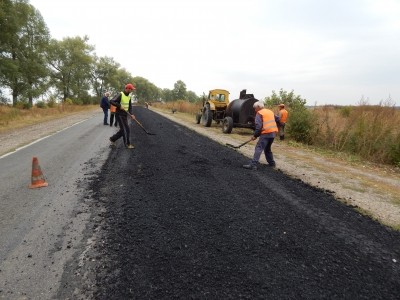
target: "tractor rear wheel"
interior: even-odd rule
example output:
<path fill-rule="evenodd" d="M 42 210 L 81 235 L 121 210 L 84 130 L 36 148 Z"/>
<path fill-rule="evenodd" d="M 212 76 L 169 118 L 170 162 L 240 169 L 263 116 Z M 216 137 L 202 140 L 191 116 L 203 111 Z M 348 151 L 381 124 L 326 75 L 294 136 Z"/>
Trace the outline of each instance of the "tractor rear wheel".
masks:
<path fill-rule="evenodd" d="M 212 122 L 213 113 L 210 109 L 209 107 L 208 107 L 204 109 L 202 117 L 203 125 L 206 127 L 210 127 Z"/>
<path fill-rule="evenodd" d="M 222 129 L 224 134 L 225 133 L 231 133 L 233 128 L 233 119 L 230 117 L 225 117 L 223 120 Z"/>

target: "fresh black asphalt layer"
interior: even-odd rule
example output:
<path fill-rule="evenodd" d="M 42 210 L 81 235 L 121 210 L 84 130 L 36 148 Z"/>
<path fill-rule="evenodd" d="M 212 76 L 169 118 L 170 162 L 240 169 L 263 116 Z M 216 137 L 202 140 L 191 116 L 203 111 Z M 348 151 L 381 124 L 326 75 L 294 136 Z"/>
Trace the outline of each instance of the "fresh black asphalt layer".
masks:
<path fill-rule="evenodd" d="M 60 297 L 67 296 L 74 289 L 76 298 L 89 299 L 365 299 L 400 299 L 400 233 L 383 226 L 335 200 L 329 191 L 318 190 L 265 165 L 254 171 L 241 168 L 250 160 L 234 150 L 198 134 L 147 109 L 138 107 L 134 113 L 144 127 L 156 136 L 147 135 L 139 126 L 132 123 L 131 141 L 136 149 L 124 149 L 121 139 L 112 150 L 101 172 L 90 177 L 89 196 L 81 200 L 89 204 L 92 216 L 84 240 L 95 241 L 89 249 L 82 244 L 82 252 L 86 248 L 84 263 L 78 263 L 79 259 L 70 262 L 68 274 L 64 274 Z"/>

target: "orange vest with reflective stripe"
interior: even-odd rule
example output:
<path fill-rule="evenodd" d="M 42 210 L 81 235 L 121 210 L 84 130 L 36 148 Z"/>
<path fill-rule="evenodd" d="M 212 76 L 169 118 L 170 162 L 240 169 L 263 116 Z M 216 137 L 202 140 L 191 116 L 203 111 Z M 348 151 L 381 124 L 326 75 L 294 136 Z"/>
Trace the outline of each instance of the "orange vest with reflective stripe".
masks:
<path fill-rule="evenodd" d="M 283 109 L 279 111 L 280 121 L 281 123 L 285 123 L 287 122 L 288 114 L 287 110 Z"/>
<path fill-rule="evenodd" d="M 273 111 L 264 108 L 258 111 L 257 114 L 260 114 L 262 118 L 263 126 L 262 124 L 261 134 L 265 134 L 273 132 L 278 132 L 278 129 L 275 121 L 275 117 Z"/>
<path fill-rule="evenodd" d="M 116 111 L 116 109 L 117 107 L 113 105 L 110 105 L 110 111 L 111 113 L 115 113 Z"/>

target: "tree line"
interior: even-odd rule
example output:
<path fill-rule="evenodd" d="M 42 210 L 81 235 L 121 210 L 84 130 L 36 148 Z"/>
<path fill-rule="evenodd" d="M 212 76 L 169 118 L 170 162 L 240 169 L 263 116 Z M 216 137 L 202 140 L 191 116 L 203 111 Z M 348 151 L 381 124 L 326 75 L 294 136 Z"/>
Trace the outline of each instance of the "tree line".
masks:
<path fill-rule="evenodd" d="M 60 99 L 64 102 L 69 99 L 78 104 L 87 104 L 96 103 L 106 90 L 116 94 L 127 82 L 134 83 L 137 88 L 136 97 L 139 102 L 145 102 L 160 100 L 168 102 L 184 99 L 194 103 L 200 99 L 194 92 L 188 91 L 184 82 L 178 79 L 174 85 L 173 89 L 161 89 L 143 77 L 134 76 L 111 57 L 106 56 L 102 57 L 97 56 L 95 52 L 95 46 L 89 44 L 89 38 L 85 36 L 66 37 L 61 40 L 54 39 L 50 35 L 49 30 L 40 12 L 26 0 L 0 0 L 0 103 L 9 103 L 6 94 L 7 89 L 11 92 L 13 107 L 19 102 L 25 102 L 32 106 L 35 99 Z"/>

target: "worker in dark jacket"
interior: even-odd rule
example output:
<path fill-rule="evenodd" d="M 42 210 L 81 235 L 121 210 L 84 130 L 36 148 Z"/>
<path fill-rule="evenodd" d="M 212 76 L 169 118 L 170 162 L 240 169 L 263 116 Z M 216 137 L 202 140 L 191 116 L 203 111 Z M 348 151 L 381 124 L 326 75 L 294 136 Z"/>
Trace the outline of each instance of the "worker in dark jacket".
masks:
<path fill-rule="evenodd" d="M 105 93 L 101 100 L 100 106 L 103 110 L 104 115 L 103 124 L 104 125 L 110 125 L 107 123 L 108 119 L 108 111 L 110 107 L 110 104 L 109 99 L 110 93 L 109 92 L 105 92 Z"/>
<path fill-rule="evenodd" d="M 134 147 L 130 142 L 130 129 L 128 123 L 128 119 L 127 121 L 128 116 L 134 120 L 137 118 L 132 114 L 132 105 L 131 98 L 130 94 L 136 89 L 133 85 L 129 83 L 125 87 L 124 91 L 122 92 L 110 101 L 111 105 L 113 105 L 117 107 L 115 115 L 120 128 L 118 132 L 109 138 L 113 146 L 120 137 L 123 137 L 124 145 L 129 149 L 133 149 Z"/>
<path fill-rule="evenodd" d="M 274 115 L 273 111 L 268 109 L 264 108 L 264 104 L 261 100 L 253 104 L 253 108 L 254 108 L 256 112 L 255 123 L 255 130 L 252 139 L 253 140 L 259 139 L 255 147 L 255 150 L 252 161 L 248 164 L 243 166 L 244 168 L 253 170 L 257 170 L 257 166 L 262 152 L 264 151 L 266 159 L 270 167 L 274 167 L 276 166 L 271 149 L 271 147 L 277 132 L 278 132 L 277 123 L 279 120 L 278 116 Z"/>

